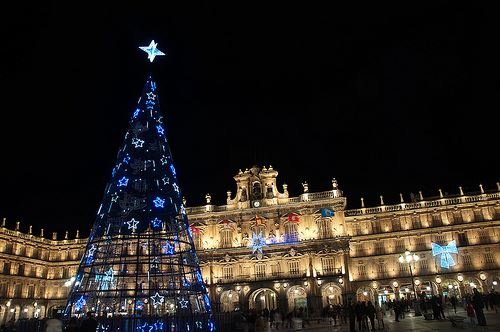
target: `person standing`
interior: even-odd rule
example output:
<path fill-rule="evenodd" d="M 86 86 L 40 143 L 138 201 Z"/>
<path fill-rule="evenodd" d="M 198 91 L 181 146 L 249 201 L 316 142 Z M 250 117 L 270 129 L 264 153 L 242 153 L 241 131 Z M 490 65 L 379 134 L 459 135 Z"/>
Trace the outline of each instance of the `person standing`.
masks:
<path fill-rule="evenodd" d="M 399 317 L 401 312 L 401 308 L 400 303 L 398 300 L 395 300 L 393 304 L 393 308 L 395 317 L 395 322 L 399 322 Z"/>
<path fill-rule="evenodd" d="M 375 309 L 377 321 L 378 329 L 383 329 L 385 328 L 384 321 L 385 310 L 380 306 L 376 303 Z"/>
<path fill-rule="evenodd" d="M 456 313 L 456 311 L 457 299 L 455 295 L 454 295 L 450 298 L 450 302 L 454 310 L 455 315 Z"/>
<path fill-rule="evenodd" d="M 355 328 L 356 312 L 354 304 L 353 305 L 350 301 L 348 304 L 347 311 L 347 312 L 349 319 L 349 328 L 350 332 L 355 332 Z"/>
<path fill-rule="evenodd" d="M 475 311 L 478 322 L 478 325 L 483 326 L 487 326 L 486 321 L 483 310 L 484 306 L 483 296 L 482 295 L 477 289 L 478 288 L 474 288 L 473 291 L 474 294 L 472 300 L 472 304 Z"/>
<path fill-rule="evenodd" d="M 476 317 L 474 309 L 471 303 L 469 302 L 466 307 L 467 316 L 469 317 L 471 325 L 474 327 L 476 324 Z"/>
<path fill-rule="evenodd" d="M 87 313 L 87 319 L 84 320 L 81 326 L 81 332 L 95 332 L 97 328 L 98 324 L 97 320 L 94 318 L 93 313 L 94 312 L 90 311 L 88 312 Z"/>
<path fill-rule="evenodd" d="M 375 311 L 376 311 L 371 301 L 368 301 L 367 307 L 366 309 L 368 318 L 370 322 L 372 332 L 373 331 L 375 331 Z"/>

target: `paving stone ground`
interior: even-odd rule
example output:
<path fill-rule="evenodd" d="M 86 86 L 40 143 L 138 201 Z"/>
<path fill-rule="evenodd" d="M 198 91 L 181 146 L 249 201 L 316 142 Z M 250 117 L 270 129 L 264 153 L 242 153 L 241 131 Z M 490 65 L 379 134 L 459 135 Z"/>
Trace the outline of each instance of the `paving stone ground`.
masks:
<path fill-rule="evenodd" d="M 425 320 L 422 316 L 414 317 L 412 313 L 408 315 L 399 322 L 394 322 L 394 316 L 386 316 L 384 320 L 385 324 L 385 329 L 380 331 L 405 331 L 425 332 L 434 331 L 438 332 L 459 331 L 475 331 L 479 332 L 488 331 L 500 331 L 500 311 L 496 313 L 492 311 L 485 311 L 487 326 L 471 326 L 464 310 L 460 309 L 457 309 L 457 316 L 461 316 L 465 318 L 463 328 L 453 327 L 451 323 L 448 319 L 439 321 L 440 320 Z M 311 326 L 306 326 L 306 328 L 284 329 L 277 330 L 273 328 L 266 331 L 255 331 L 258 332 L 271 332 L 280 331 L 284 332 L 301 331 L 330 332 L 348 332 L 349 330 L 347 325 L 338 326 L 336 327 L 330 326 L 326 323 L 311 322 Z M 450 315 L 455 315 L 454 313 L 448 310 L 445 314 Z M 356 331 L 359 332 L 359 331 L 356 327 Z"/>

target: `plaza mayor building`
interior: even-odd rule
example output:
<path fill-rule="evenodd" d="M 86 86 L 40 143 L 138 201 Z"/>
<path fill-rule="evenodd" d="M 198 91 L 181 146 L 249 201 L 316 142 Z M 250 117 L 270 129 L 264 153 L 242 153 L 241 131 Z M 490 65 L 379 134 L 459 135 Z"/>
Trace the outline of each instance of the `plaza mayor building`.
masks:
<path fill-rule="evenodd" d="M 435 197 L 424 197 L 421 192 L 407 201 L 401 194 L 399 203 L 386 205 L 381 195 L 379 207 L 365 207 L 361 198 L 361 208 L 347 209 L 348 202 L 335 178 L 331 182 L 331 191 L 311 192 L 307 183 L 303 183 L 303 193 L 296 197 L 290 197 L 285 183 L 278 189 L 277 180 L 278 172 L 270 166 L 240 170 L 234 177 L 236 184 L 236 192 L 227 191 L 227 205 L 212 205 L 210 194 L 206 194 L 206 205 L 187 208 L 194 242 L 198 252 L 202 274 L 208 288 L 215 312 L 232 311 L 237 307 L 244 311 L 251 309 L 278 308 L 285 312 L 301 307 L 317 313 L 328 303 L 342 303 L 349 299 L 380 301 L 403 297 L 412 298 L 415 293 L 454 295 L 460 297 L 476 288 L 483 292 L 498 288 L 500 280 L 499 265 L 500 185 L 487 191 L 480 184 L 476 193 L 465 193 L 457 186 L 457 195 L 444 195 L 439 188 Z M 0 324 L 13 318 L 44 317 L 63 307 L 88 240 L 77 235 L 70 237 L 67 231 L 61 240 L 56 233 L 46 236 L 41 229 L 35 235 L 31 226 L 25 230 L 18 221 L 12 225 L 4 219 L 0 231 Z"/>

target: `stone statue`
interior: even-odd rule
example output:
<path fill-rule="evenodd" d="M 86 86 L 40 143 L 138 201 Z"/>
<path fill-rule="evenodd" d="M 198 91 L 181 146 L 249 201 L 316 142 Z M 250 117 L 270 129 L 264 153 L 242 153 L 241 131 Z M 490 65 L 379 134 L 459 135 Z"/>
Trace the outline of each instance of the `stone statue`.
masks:
<path fill-rule="evenodd" d="M 307 181 L 306 181 L 303 183 L 302 184 L 304 190 L 304 193 L 307 193 L 309 190 Z"/>
<path fill-rule="evenodd" d="M 205 196 L 207 206 L 208 205 L 211 203 L 211 196 L 208 192 Z"/>
<path fill-rule="evenodd" d="M 332 184 L 333 190 L 338 190 L 338 184 L 336 179 L 334 177 L 332 180 Z"/>

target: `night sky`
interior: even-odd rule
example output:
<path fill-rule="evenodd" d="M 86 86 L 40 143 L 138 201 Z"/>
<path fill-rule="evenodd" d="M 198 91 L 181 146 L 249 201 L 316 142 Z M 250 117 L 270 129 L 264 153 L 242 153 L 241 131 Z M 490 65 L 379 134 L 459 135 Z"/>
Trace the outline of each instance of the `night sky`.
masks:
<path fill-rule="evenodd" d="M 3 12 L 0 34 L 4 59 L 0 64 L 2 107 L 0 124 L 1 182 L 0 217 L 7 217 L 9 229 L 20 219 L 24 231 L 31 223 L 37 235 L 41 226 L 48 232 L 80 229 L 82 235 L 88 235 L 131 115 L 150 67 L 145 53 L 137 49 L 154 39 L 168 56 L 155 59 L 153 70 L 181 188 L 189 206 L 204 204 L 204 195 L 210 191 L 214 204 L 225 204 L 226 190 L 236 191 L 233 177 L 240 168 L 271 164 L 279 173 L 279 189 L 285 181 L 292 196 L 302 193 L 301 181 L 308 180 L 311 192 L 331 189 L 331 177 L 336 177 L 348 200 L 348 208 L 357 208 L 362 195 L 368 206 L 377 204 L 382 193 L 386 204 L 399 203 L 399 191 L 408 197 L 422 189 L 424 196 L 437 196 L 438 188 L 455 195 L 460 184 L 467 191 L 478 191 L 479 182 L 487 189 L 495 189 L 495 182 L 500 181 L 498 143 L 499 81 L 498 22 L 496 11 L 470 2 L 462 6 L 453 1 L 433 1 L 431 5 L 371 4 L 317 6 L 303 0 L 298 7 L 291 2 L 205 2 L 177 1 L 161 6 L 150 1 L 136 7 L 102 3 L 98 6 L 75 6 L 64 4 L 19 5 Z"/>

